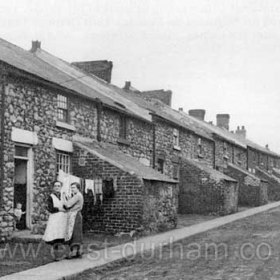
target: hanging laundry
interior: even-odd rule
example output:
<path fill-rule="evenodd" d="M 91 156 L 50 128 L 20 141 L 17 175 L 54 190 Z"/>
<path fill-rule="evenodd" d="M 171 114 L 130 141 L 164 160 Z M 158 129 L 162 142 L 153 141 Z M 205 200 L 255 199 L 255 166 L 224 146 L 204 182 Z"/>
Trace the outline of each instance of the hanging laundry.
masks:
<path fill-rule="evenodd" d="M 107 179 L 103 181 L 103 183 L 102 190 L 104 198 L 112 198 L 114 195 L 114 183 L 113 179 Z"/>
<path fill-rule="evenodd" d="M 95 194 L 94 183 L 94 181 L 89 179 L 85 179 L 85 193 L 87 194 L 90 189 L 94 195 Z"/>
<path fill-rule="evenodd" d="M 95 192 L 97 196 L 98 195 L 99 196 L 101 204 L 103 203 L 103 199 L 102 184 L 102 179 L 100 178 L 96 178 L 98 179 L 94 179 Z"/>

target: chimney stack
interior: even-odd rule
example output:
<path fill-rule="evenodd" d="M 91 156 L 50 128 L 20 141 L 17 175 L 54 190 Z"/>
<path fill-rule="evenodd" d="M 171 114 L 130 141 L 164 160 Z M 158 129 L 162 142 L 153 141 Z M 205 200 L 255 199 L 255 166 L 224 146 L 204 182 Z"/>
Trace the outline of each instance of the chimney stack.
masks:
<path fill-rule="evenodd" d="M 235 132 L 236 135 L 241 137 L 245 139 L 246 137 L 246 130 L 244 126 L 241 127 L 241 128 L 238 126 L 236 131 Z"/>
<path fill-rule="evenodd" d="M 266 143 L 265 148 L 268 150 L 270 150 L 269 147 L 268 143 L 267 145 Z"/>
<path fill-rule="evenodd" d="M 216 117 L 216 125 L 221 128 L 225 128 L 225 129 L 229 130 L 229 125 L 230 115 L 228 114 L 217 114 Z"/>
<path fill-rule="evenodd" d="M 125 84 L 124 88 L 125 90 L 129 90 L 131 86 L 131 82 L 130 81 L 126 81 Z"/>
<path fill-rule="evenodd" d="M 30 51 L 31 52 L 33 53 L 37 51 L 37 49 L 41 49 L 41 42 L 37 40 L 36 41 L 32 41 L 32 47 Z"/>
<path fill-rule="evenodd" d="M 183 112 L 183 107 L 179 107 L 178 111 L 179 110 L 181 112 Z"/>
<path fill-rule="evenodd" d="M 192 109 L 188 111 L 189 115 L 198 119 L 204 121 L 204 119 L 206 112 L 204 109 Z"/>

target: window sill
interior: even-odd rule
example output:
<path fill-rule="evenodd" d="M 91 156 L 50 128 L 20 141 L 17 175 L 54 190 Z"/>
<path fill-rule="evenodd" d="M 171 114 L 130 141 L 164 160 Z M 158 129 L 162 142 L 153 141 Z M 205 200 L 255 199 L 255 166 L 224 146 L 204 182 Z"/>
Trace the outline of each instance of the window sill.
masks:
<path fill-rule="evenodd" d="M 116 141 L 120 144 L 121 144 L 129 146 L 130 144 L 130 143 L 127 139 L 121 138 L 120 138 Z"/>
<path fill-rule="evenodd" d="M 67 129 L 72 131 L 76 131 L 76 128 L 74 126 L 64 122 L 58 121 L 56 121 L 56 126 L 62 128 Z"/>
<path fill-rule="evenodd" d="M 174 145 L 173 148 L 175 150 L 181 151 L 181 150 L 180 146 Z"/>

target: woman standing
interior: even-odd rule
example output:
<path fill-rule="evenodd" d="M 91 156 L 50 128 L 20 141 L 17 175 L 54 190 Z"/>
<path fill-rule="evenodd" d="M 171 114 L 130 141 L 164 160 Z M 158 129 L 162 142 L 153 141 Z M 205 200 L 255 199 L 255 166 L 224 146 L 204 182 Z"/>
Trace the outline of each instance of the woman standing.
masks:
<path fill-rule="evenodd" d="M 64 243 L 65 239 L 66 226 L 67 220 L 66 212 L 63 206 L 63 203 L 61 199 L 61 190 L 62 184 L 57 180 L 54 184 L 52 194 L 48 197 L 47 204 L 47 209 L 50 213 L 46 229 L 44 234 L 43 239 L 46 243 L 52 245 L 53 252 L 55 261 L 59 260 L 58 253 L 59 245 Z"/>
<path fill-rule="evenodd" d="M 80 183 L 71 183 L 71 190 L 72 196 L 69 200 L 64 202 L 64 206 L 69 211 L 67 214 L 68 219 L 66 232 L 65 239 L 68 243 L 70 247 L 70 254 L 68 258 L 76 258 L 82 256 L 82 244 L 83 240 L 82 225 L 82 216 L 81 211 L 83 207 L 84 201 L 83 196 L 80 191 Z"/>

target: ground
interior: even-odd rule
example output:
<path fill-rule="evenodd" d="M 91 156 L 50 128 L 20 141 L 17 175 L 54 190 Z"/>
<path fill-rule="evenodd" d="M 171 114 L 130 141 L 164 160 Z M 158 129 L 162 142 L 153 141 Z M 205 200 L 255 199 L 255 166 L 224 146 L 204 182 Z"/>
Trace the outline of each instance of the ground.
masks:
<path fill-rule="evenodd" d="M 280 207 L 267 212 L 250 217 L 181 241 L 158 250 L 154 254 L 150 254 L 139 255 L 129 260 L 120 261 L 103 267 L 84 272 L 75 279 L 91 280 L 95 279 L 110 280 L 120 280 L 129 279 L 133 280 L 168 279 L 211 280 L 215 279 L 224 280 L 270 280 L 280 279 Z"/>
<path fill-rule="evenodd" d="M 9 274 L 25 270 L 49 263 L 53 261 L 53 255 L 52 257 L 51 247 L 40 241 L 37 236 L 34 236 L 29 233 L 19 231 L 14 234 L 16 240 L 6 243 L 0 244 L 0 277 Z M 90 250 L 100 250 L 104 248 L 118 245 L 132 240 L 132 238 L 128 235 L 115 236 L 107 234 L 101 234 L 87 233 L 84 237 L 84 250 L 85 254 L 89 245 Z M 179 215 L 178 222 L 178 228 L 184 227 L 199 223 L 215 218 L 215 216 L 191 215 Z M 62 250 L 61 252 L 61 256 L 65 255 L 66 251 Z M 142 236 L 136 236 L 135 239 Z M 8 249 L 3 251 L 4 248 Z M 20 238 L 20 236 L 25 238 Z M 33 240 L 37 239 L 37 241 Z"/>
<path fill-rule="evenodd" d="M 53 258 L 51 250 L 51 246 L 46 245 L 44 242 L 40 241 L 35 242 L 31 242 L 27 240 L 21 240 L 17 239 L 17 240 L 5 243 L 0 244 L 0 277 L 8 274 L 25 270 L 38 266 L 46 264 L 53 261 Z M 112 236 L 113 235 L 99 234 L 87 233 L 84 237 L 84 244 L 85 252 L 86 254 L 86 249 L 89 245 L 91 250 L 100 250 L 107 246 L 115 246 L 132 240 L 128 235 L 120 237 Z M 66 255 L 68 247 L 66 245 L 64 251 L 62 247 L 60 252 L 61 256 Z"/>

